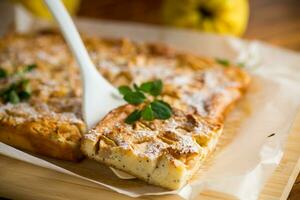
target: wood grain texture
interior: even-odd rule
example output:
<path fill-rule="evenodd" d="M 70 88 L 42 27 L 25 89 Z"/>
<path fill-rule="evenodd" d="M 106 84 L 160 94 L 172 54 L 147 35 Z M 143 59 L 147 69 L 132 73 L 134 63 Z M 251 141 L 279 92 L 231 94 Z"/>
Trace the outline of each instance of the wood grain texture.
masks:
<path fill-rule="evenodd" d="M 244 38 L 251 39 L 257 39 L 262 40 L 275 45 L 287 48 L 294 50 L 300 51 L 300 0 L 250 0 L 250 19 L 248 27 Z"/>

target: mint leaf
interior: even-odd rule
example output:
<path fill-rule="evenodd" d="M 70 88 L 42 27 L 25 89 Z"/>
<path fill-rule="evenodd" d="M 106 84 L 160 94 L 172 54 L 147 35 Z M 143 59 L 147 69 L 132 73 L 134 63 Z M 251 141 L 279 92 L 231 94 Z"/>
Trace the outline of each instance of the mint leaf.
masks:
<path fill-rule="evenodd" d="M 31 97 L 31 93 L 26 91 L 20 91 L 18 94 L 18 95 L 21 101 L 22 100 L 26 100 L 30 98 Z"/>
<path fill-rule="evenodd" d="M 124 97 L 124 100 L 131 104 L 136 105 L 140 104 L 141 103 L 146 99 L 145 95 L 141 92 L 137 92 L 139 91 L 135 92 L 131 92 L 127 93 Z"/>
<path fill-rule="evenodd" d="M 18 70 L 15 74 L 15 75 L 20 76 L 24 76 L 24 74 L 29 72 L 35 69 L 37 66 L 36 64 L 30 64 L 32 65 L 28 65 L 23 68 L 24 69 Z"/>
<path fill-rule="evenodd" d="M 160 103 L 165 105 L 166 106 L 171 110 L 172 110 L 171 106 L 166 102 L 161 100 L 154 100 Z"/>
<path fill-rule="evenodd" d="M 118 91 L 123 95 L 125 95 L 131 92 L 132 92 L 131 88 L 127 86 L 120 86 L 119 88 L 118 86 Z"/>
<path fill-rule="evenodd" d="M 231 64 L 230 63 L 228 60 L 219 58 L 214 59 L 216 60 L 216 62 L 226 67 L 227 67 Z"/>
<path fill-rule="evenodd" d="M 23 79 L 16 83 L 12 83 L 9 87 L 5 89 L 0 92 L 0 97 L 2 97 L 4 101 L 5 102 L 9 102 L 15 104 L 21 102 L 19 101 L 28 100 L 31 96 L 31 90 L 29 82 L 29 80 L 25 79 Z"/>
<path fill-rule="evenodd" d="M 141 117 L 141 112 L 140 110 L 136 110 L 129 115 L 128 116 L 125 120 L 125 123 L 130 124 L 131 124 L 140 119 Z"/>
<path fill-rule="evenodd" d="M 26 100 L 30 98 L 31 96 L 31 88 L 29 82 L 29 80 L 25 79 L 23 80 L 21 80 L 19 88 L 20 92 L 19 90 L 18 95 L 20 99 L 21 100 Z"/>
<path fill-rule="evenodd" d="M 139 86 L 133 83 L 133 89 L 128 86 L 121 86 L 118 88 L 120 93 L 123 95 L 124 100 L 130 104 L 137 105 L 144 103 L 141 109 L 137 109 L 128 116 L 125 120 L 126 123 L 131 124 L 136 121 L 142 118 L 143 120 L 150 121 L 156 119 L 166 119 L 170 118 L 172 114 L 172 110 L 171 106 L 167 103 L 161 100 L 155 98 L 162 93 L 163 84 L 161 80 L 156 80 L 143 83 Z M 146 98 L 150 95 L 155 97 L 153 101 L 152 98 Z M 149 94 L 146 97 L 146 93 Z"/>
<path fill-rule="evenodd" d="M 151 107 L 151 105 L 146 105 L 148 106 L 144 107 L 141 114 L 143 119 L 147 121 L 150 121 L 154 119 L 154 115 L 153 111 Z"/>
<path fill-rule="evenodd" d="M 20 102 L 20 99 L 16 91 L 15 90 L 11 90 L 8 94 L 8 101 L 13 104 L 16 104 Z"/>
<path fill-rule="evenodd" d="M 142 91 L 150 94 L 154 96 L 156 96 L 160 95 L 160 94 L 162 90 L 163 84 L 161 80 L 156 80 L 154 81 L 147 82 L 143 83 L 140 87 L 140 91 L 141 89 Z"/>
<path fill-rule="evenodd" d="M 134 82 L 133 87 L 136 91 L 139 91 L 140 89 L 137 85 L 137 83 L 136 85 Z"/>
<path fill-rule="evenodd" d="M 12 83 L 6 88 L 5 88 L 1 91 L 0 92 L 0 96 L 6 104 L 8 102 L 15 104 L 20 102 L 20 101 L 29 99 L 31 95 L 31 90 L 30 83 L 28 79 L 24 79 L 23 75 L 27 72 L 31 71 L 37 67 L 37 65 L 35 64 L 25 66 L 22 70 L 18 70 L 15 74 L 12 74 L 12 76 L 19 76 L 20 80 Z M 0 79 L 8 76 L 7 72 L 3 69 L 0 68 Z"/>
<path fill-rule="evenodd" d="M 25 91 L 29 93 L 31 92 L 31 88 L 29 83 L 30 83 L 28 79 L 24 79 L 20 81 L 19 86 L 20 84 L 20 89 L 21 91 Z"/>
<path fill-rule="evenodd" d="M 237 64 L 237 66 L 241 68 L 245 67 L 245 63 L 240 62 L 240 63 Z"/>
<path fill-rule="evenodd" d="M 31 65 L 27 65 L 23 71 L 24 72 L 29 72 L 38 67 L 37 66 L 36 64 L 29 64 Z"/>
<path fill-rule="evenodd" d="M 151 82 L 146 82 L 142 84 L 141 83 L 140 90 L 142 90 L 143 92 L 150 93 L 151 90 L 153 86 L 153 83 Z"/>
<path fill-rule="evenodd" d="M 150 94 L 154 95 L 152 96 L 157 96 L 161 94 L 163 86 L 163 84 L 161 80 L 155 80 L 157 81 L 153 81 L 153 87 L 151 91 L 150 90 Z"/>
<path fill-rule="evenodd" d="M 153 100 L 155 101 L 151 102 L 151 107 L 154 113 L 155 118 L 158 119 L 167 119 L 171 117 L 172 113 L 172 111 L 168 105 L 167 103 L 167 106 L 165 102 L 162 102 L 158 100 Z"/>
<path fill-rule="evenodd" d="M 6 78 L 7 77 L 7 73 L 6 70 L 5 70 L 1 68 L 0 69 L 0 79 Z"/>

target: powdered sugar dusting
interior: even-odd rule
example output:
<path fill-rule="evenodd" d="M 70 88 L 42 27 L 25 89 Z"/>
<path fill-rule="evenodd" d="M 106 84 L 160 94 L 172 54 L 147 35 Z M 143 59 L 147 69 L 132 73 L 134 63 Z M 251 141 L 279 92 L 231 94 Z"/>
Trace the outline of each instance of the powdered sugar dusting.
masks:
<path fill-rule="evenodd" d="M 38 106 L 32 106 L 27 103 L 20 103 L 15 105 L 13 104 L 8 103 L 0 107 L 0 119 L 4 119 L 9 116 L 10 116 L 14 123 L 16 125 L 27 122 L 34 121 L 41 119 L 45 119 L 49 118 L 56 119 L 57 121 L 73 123 L 74 124 L 82 124 L 83 122 L 79 119 L 72 113 L 56 113 L 50 110 L 46 104 L 42 104 Z"/>
<path fill-rule="evenodd" d="M 158 141 L 153 142 L 147 143 L 145 150 L 145 151 L 146 152 L 142 153 L 151 159 L 154 159 L 158 157 L 160 154 L 161 156 L 162 150 L 167 148 L 167 145 L 165 143 Z"/>
<path fill-rule="evenodd" d="M 181 154 L 194 153 L 199 153 L 199 145 L 193 139 L 191 136 L 183 135 L 182 136 L 181 134 L 180 139 L 178 142 L 171 146 L 173 149 L 177 149 L 179 150 Z"/>
<path fill-rule="evenodd" d="M 144 139 L 146 138 L 150 138 L 155 137 L 158 133 L 158 131 L 146 130 L 139 130 L 134 133 L 134 137 L 139 141 Z"/>

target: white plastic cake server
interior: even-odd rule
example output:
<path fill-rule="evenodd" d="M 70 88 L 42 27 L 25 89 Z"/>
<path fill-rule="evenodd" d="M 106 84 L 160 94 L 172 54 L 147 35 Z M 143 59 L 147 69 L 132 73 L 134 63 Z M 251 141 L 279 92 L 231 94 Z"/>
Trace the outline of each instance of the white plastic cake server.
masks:
<path fill-rule="evenodd" d="M 108 112 L 117 107 L 125 103 L 121 98 L 118 98 L 118 93 L 114 86 L 113 86 L 104 78 L 98 72 L 91 60 L 86 49 L 74 24 L 70 16 L 66 10 L 64 6 L 60 0 L 45 0 L 48 7 L 58 24 L 67 43 L 76 59 L 78 64 L 80 68 L 83 90 L 83 117 L 87 125 L 88 129 L 94 127 Z"/>
<path fill-rule="evenodd" d="M 114 86 L 113 86 L 98 72 L 90 58 L 86 49 L 74 24 L 70 16 L 64 6 L 60 0 L 44 0 L 49 9 L 56 20 L 67 43 L 76 59 L 80 69 L 83 91 L 83 102 L 82 107 L 83 113 L 83 117 L 87 125 L 88 129 L 93 128 L 108 112 L 117 107 L 126 103 L 119 95 L 118 92 Z M 116 175 L 120 178 L 125 179 L 136 178 L 128 174 L 115 169 L 111 168 Z"/>

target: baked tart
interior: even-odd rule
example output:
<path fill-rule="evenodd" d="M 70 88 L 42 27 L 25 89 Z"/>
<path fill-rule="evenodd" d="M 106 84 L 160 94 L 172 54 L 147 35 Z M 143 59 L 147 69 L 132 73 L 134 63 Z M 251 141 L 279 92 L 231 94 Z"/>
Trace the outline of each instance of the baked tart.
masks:
<path fill-rule="evenodd" d="M 44 155 L 66 160 L 80 160 L 83 154 L 92 159 L 124 171 L 150 183 L 170 189 L 177 189 L 185 185 L 192 175 L 196 172 L 203 161 L 216 146 L 219 137 L 222 132 L 223 125 L 226 114 L 235 102 L 242 97 L 250 82 L 250 76 L 241 68 L 219 60 L 178 52 L 163 45 L 143 43 L 136 43 L 126 39 L 118 40 L 85 37 L 84 41 L 92 59 L 100 73 L 115 86 L 140 84 L 146 81 L 157 80 L 162 80 L 164 86 L 160 96 L 161 100 L 172 106 L 172 115 L 169 119 L 138 120 L 130 124 L 126 123 L 126 117 L 141 105 L 125 105 L 113 110 L 92 129 L 85 133 L 85 126 L 81 117 L 81 86 L 79 70 L 75 62 L 61 36 L 54 33 L 41 33 L 29 35 L 10 34 L 0 41 L 0 141 L 19 148 Z M 30 90 L 24 89 L 23 82 L 30 86 Z"/>

